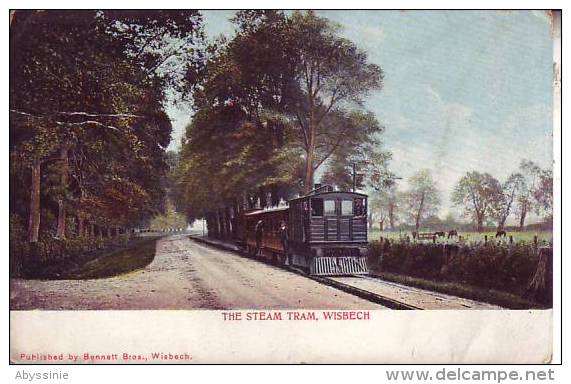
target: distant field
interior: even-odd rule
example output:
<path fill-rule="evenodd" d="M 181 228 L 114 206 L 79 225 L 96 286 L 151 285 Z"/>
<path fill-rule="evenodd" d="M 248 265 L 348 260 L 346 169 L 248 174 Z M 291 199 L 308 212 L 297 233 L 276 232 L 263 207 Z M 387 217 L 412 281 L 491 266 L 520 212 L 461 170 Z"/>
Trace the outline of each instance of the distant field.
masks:
<path fill-rule="evenodd" d="M 551 243 L 553 239 L 553 235 L 551 231 L 506 231 L 508 236 L 513 236 L 515 242 L 523 241 L 532 242 L 536 234 L 539 242 L 545 241 Z M 369 230 L 369 240 L 379 240 L 381 236 L 385 238 L 393 239 L 397 239 L 401 236 L 405 237 L 408 235 L 412 238 L 412 231 L 403 231 L 399 233 L 399 231 L 384 231 L 382 232 L 377 229 Z M 459 235 L 464 237 L 468 241 L 483 241 L 486 234 L 489 239 L 494 239 L 497 232 L 469 232 L 471 231 L 465 232 L 459 231 Z M 421 230 L 421 232 L 431 232 L 428 230 Z"/>

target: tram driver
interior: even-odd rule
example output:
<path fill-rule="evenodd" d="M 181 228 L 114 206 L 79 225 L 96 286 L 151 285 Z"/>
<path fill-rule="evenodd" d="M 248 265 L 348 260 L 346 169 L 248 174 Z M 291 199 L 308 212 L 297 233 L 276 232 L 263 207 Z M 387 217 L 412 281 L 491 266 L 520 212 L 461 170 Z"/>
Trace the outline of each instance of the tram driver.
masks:
<path fill-rule="evenodd" d="M 264 224 L 263 220 L 260 219 L 257 223 L 255 227 L 256 247 L 256 255 L 261 255 L 262 246 L 262 242 L 264 229 Z"/>
<path fill-rule="evenodd" d="M 286 265 L 291 265 L 291 261 L 289 252 L 288 251 L 288 231 L 286 221 L 282 220 L 281 219 L 278 231 L 279 237 L 285 253 L 286 259 L 285 261 Z"/>

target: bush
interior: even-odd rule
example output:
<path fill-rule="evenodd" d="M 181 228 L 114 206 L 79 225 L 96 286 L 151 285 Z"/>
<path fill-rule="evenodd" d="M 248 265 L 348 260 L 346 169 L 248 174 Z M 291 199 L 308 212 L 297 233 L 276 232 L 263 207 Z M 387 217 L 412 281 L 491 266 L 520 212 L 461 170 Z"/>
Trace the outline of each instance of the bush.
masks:
<path fill-rule="evenodd" d="M 535 271 L 537 264 L 537 249 L 534 244 L 522 242 L 515 244 L 489 242 L 468 244 L 464 243 L 449 244 L 445 243 L 416 243 L 402 241 L 382 242 L 377 241 L 371 242 L 369 251 L 372 261 L 376 263 L 382 271 L 433 280 L 464 283 L 488 289 L 496 289 L 517 294 L 523 295 Z"/>
<path fill-rule="evenodd" d="M 37 243 L 28 243 L 26 236 L 27 232 L 21 218 L 16 215 L 10 215 L 10 277 L 37 277 L 43 275 L 42 270 L 58 264 L 67 263 L 73 264 L 79 256 L 101 249 L 113 246 L 117 246 L 121 247 L 126 246 L 130 239 L 130 234 L 123 234 L 113 238 L 86 237 L 65 239 L 65 240 L 55 238 L 46 233 L 42 233 Z"/>
<path fill-rule="evenodd" d="M 21 276 L 22 274 L 24 259 L 30 252 L 29 245 L 26 238 L 27 232 L 23 219 L 18 215 L 10 213 L 9 226 L 9 260 L 10 276 L 17 277 Z"/>

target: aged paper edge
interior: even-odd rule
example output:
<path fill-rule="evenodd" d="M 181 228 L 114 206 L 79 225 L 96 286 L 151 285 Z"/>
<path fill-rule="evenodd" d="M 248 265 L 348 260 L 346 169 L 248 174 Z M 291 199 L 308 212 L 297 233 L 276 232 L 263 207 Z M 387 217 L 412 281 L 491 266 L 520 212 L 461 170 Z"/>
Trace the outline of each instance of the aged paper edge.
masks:
<path fill-rule="evenodd" d="M 549 363 L 552 357 L 553 310 L 499 311 L 482 310 L 450 311 L 369 311 L 370 320 L 323 320 L 322 310 L 303 310 L 298 313 L 315 312 L 318 320 L 302 321 L 287 320 L 287 311 L 269 311 L 265 313 L 281 313 L 283 320 L 245 320 L 246 314 L 254 310 L 242 310 L 243 321 L 224 321 L 223 311 L 10 311 L 10 358 L 13 363 L 160 363 L 381 363 Z M 23 358 L 21 354 L 63 356 L 63 361 L 35 361 Z M 152 360 L 151 353 L 191 356 L 185 360 Z M 99 360 L 83 359 L 86 353 L 90 355 L 118 355 L 116 360 Z M 79 356 L 77 361 L 69 361 L 69 355 Z M 134 358 L 124 360 L 125 353 Z"/>

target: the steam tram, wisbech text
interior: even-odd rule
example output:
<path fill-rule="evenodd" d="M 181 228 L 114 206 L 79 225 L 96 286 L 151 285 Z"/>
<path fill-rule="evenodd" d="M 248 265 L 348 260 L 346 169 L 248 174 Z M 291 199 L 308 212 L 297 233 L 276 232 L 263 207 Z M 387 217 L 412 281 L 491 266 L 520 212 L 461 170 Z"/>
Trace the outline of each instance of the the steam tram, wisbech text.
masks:
<path fill-rule="evenodd" d="M 287 207 L 282 207 L 244 211 L 238 218 L 237 232 L 238 244 L 253 256 L 266 258 L 274 262 L 285 264 L 287 262 L 313 275 L 331 275 L 364 274 L 368 273 L 366 256 L 367 248 L 367 195 L 359 193 L 335 191 L 329 186 L 323 186 L 303 196 L 289 200 Z M 284 223 L 287 230 L 287 241 L 284 243 L 284 234 L 279 232 Z"/>

